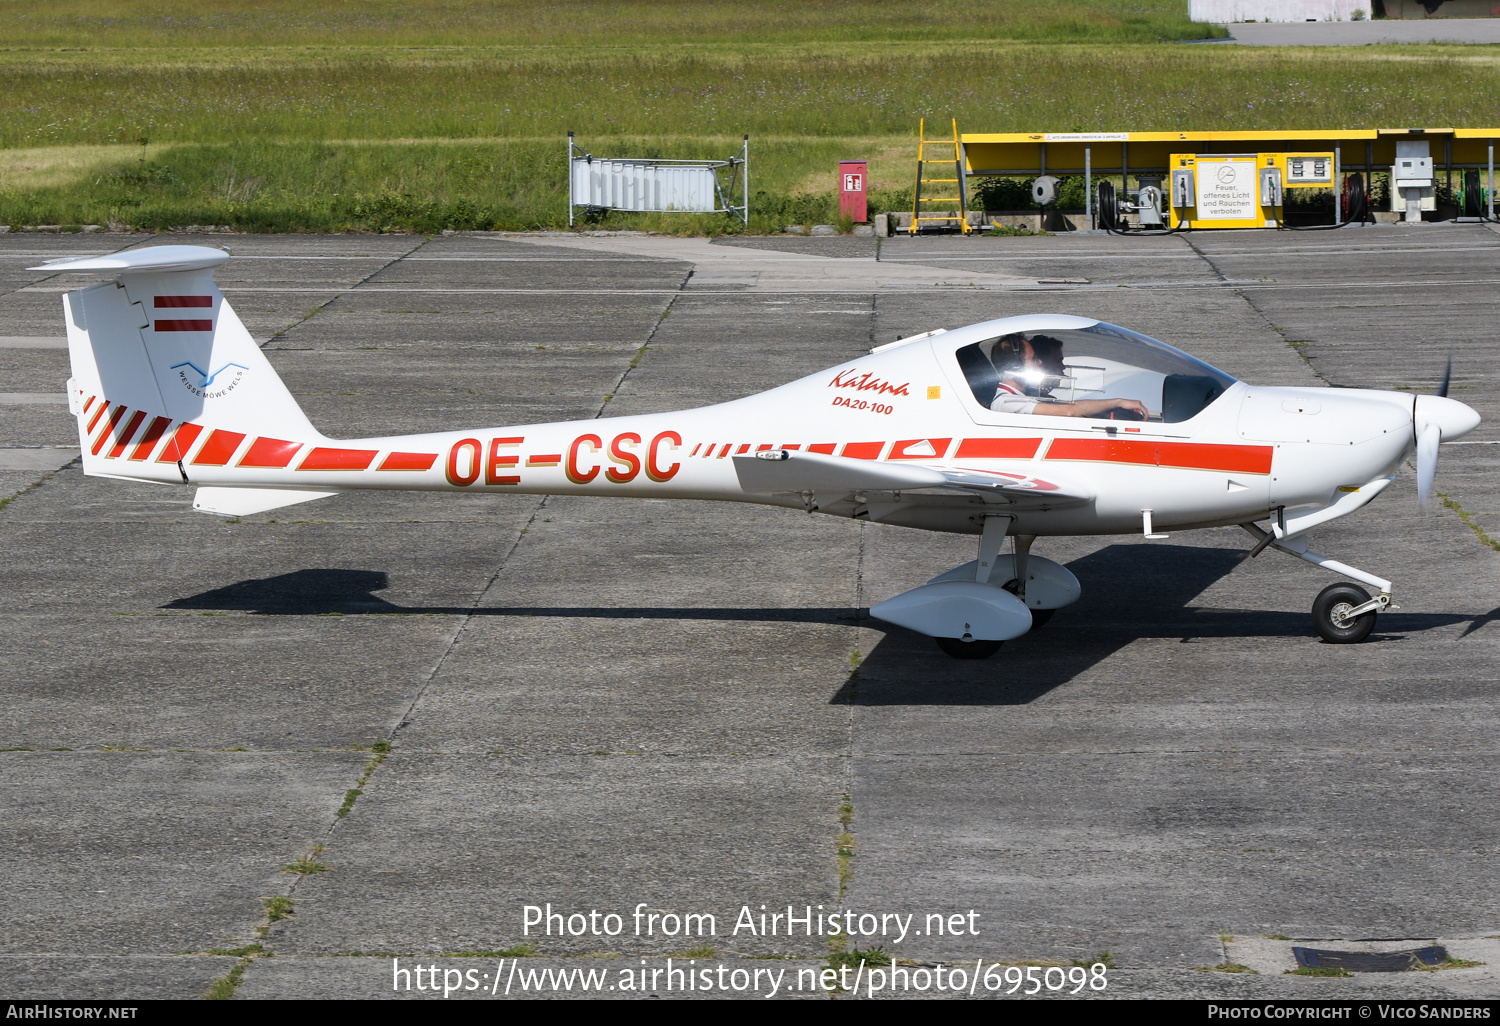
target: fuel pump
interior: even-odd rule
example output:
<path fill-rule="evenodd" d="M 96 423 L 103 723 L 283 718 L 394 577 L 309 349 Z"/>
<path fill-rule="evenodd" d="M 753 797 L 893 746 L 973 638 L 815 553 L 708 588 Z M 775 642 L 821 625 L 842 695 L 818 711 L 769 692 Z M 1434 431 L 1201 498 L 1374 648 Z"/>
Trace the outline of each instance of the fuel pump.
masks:
<path fill-rule="evenodd" d="M 1436 211 L 1434 168 L 1428 142 L 1424 140 L 1397 141 L 1396 163 L 1391 167 L 1390 186 L 1391 211 L 1404 214 L 1405 222 L 1420 222 L 1422 211 Z"/>
<path fill-rule="evenodd" d="M 1331 188 L 1333 181 L 1334 153 L 1261 153 L 1257 154 L 1171 154 L 1170 159 L 1169 223 L 1172 228 L 1277 228 L 1283 225 L 1287 189 L 1296 188 Z"/>
<path fill-rule="evenodd" d="M 1273 165 L 1262 167 L 1260 171 L 1260 202 L 1262 207 L 1274 209 L 1283 207 L 1281 168 Z"/>

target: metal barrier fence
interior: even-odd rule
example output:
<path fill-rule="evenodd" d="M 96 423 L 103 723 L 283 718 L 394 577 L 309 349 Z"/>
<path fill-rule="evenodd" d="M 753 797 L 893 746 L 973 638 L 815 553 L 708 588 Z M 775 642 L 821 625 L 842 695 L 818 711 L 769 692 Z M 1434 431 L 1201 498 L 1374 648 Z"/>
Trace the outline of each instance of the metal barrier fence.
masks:
<path fill-rule="evenodd" d="M 569 227 L 573 226 L 575 212 L 579 207 L 587 211 L 616 210 L 633 212 L 688 213 L 721 213 L 735 215 L 748 224 L 748 134 L 744 136 L 741 154 L 726 160 L 699 160 L 598 158 L 576 146 L 573 132 L 568 133 L 569 173 Z M 734 204 L 737 185 L 741 202 Z"/>

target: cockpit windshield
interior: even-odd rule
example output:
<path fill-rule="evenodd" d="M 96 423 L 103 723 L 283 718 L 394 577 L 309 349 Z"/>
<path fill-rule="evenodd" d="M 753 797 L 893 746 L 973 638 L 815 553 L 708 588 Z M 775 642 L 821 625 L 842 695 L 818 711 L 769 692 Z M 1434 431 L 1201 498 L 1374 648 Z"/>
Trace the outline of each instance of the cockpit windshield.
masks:
<path fill-rule="evenodd" d="M 954 353 L 977 402 L 997 412 L 1175 423 L 1191 419 L 1224 393 L 1235 379 L 1190 355 L 1139 333 L 1101 322 L 1088 327 L 1016 332 L 984 340 L 959 349 Z"/>

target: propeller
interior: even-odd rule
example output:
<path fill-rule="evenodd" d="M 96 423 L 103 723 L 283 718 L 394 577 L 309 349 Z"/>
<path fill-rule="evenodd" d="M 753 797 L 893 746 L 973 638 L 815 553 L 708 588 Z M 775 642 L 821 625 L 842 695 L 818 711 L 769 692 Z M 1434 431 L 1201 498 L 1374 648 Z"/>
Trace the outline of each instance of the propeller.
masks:
<path fill-rule="evenodd" d="M 1419 508 L 1425 513 L 1430 507 L 1440 442 L 1453 440 L 1472 431 L 1479 424 L 1479 417 L 1470 407 L 1446 397 L 1450 387 L 1454 353 L 1450 350 L 1445 368 L 1436 396 L 1419 395 L 1414 399 L 1413 423 L 1416 446 L 1416 461 Z"/>
<path fill-rule="evenodd" d="M 1435 423 L 1428 421 L 1418 421 L 1416 427 L 1416 454 L 1419 509 L 1423 512 L 1429 512 L 1441 437 L 1441 427 Z"/>

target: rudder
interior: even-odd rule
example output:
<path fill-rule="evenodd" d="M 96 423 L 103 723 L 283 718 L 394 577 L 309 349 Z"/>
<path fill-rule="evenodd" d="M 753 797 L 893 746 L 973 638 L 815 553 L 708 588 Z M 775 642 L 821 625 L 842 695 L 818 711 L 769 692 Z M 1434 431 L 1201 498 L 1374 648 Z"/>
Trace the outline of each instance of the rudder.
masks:
<path fill-rule="evenodd" d="M 224 466 L 246 436 L 266 450 L 283 438 L 287 447 L 322 440 L 214 282 L 213 269 L 230 258 L 223 250 L 192 246 L 163 246 L 98 257 L 53 262 L 36 269 L 57 272 L 99 271 L 117 274 L 117 280 L 64 295 L 72 375 L 69 385 L 69 408 L 77 415 L 85 473 L 139 480 L 188 480 L 181 462 L 191 458 L 210 466 Z"/>

